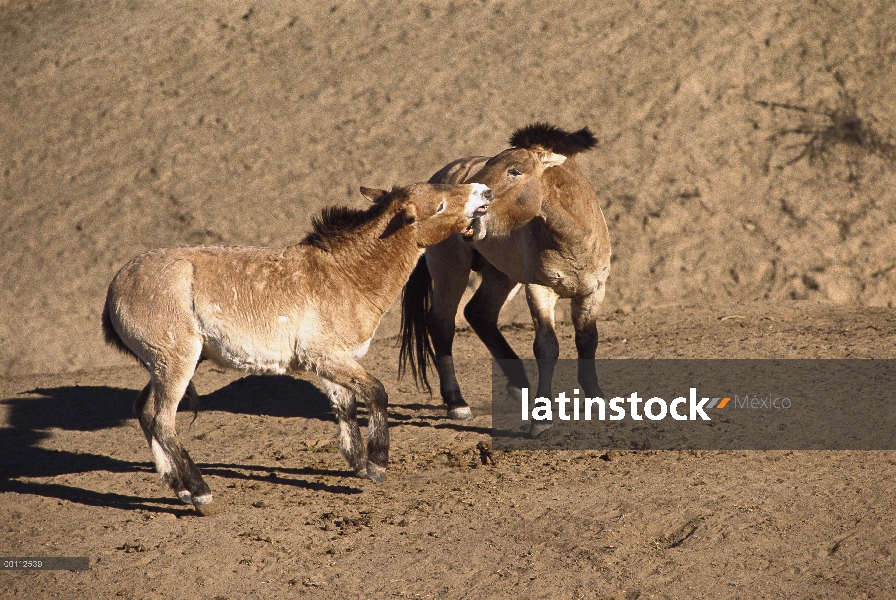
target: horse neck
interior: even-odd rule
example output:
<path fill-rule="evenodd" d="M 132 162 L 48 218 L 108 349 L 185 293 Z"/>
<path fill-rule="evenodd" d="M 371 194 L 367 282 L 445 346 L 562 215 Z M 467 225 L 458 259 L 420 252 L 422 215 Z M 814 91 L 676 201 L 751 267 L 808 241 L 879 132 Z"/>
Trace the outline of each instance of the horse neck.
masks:
<path fill-rule="evenodd" d="M 383 313 L 387 310 L 408 279 L 422 251 L 418 246 L 414 229 L 405 227 L 385 237 L 381 237 L 385 224 L 377 223 L 365 228 L 357 238 L 332 250 L 331 255 L 339 267 L 373 305 Z"/>

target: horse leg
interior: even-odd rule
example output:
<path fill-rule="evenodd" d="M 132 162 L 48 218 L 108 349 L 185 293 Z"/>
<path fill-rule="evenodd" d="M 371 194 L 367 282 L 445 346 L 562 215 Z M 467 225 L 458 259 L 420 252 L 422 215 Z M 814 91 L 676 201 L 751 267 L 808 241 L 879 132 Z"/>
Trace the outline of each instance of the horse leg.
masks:
<path fill-rule="evenodd" d="M 453 342 L 455 334 L 455 320 L 459 303 L 468 284 L 472 261 L 472 251 L 450 238 L 444 242 L 431 247 L 426 252 L 427 265 L 433 281 L 432 303 L 427 319 L 427 327 L 435 354 L 435 364 L 439 378 L 440 394 L 447 408 L 449 418 L 459 420 L 469 419 L 473 417 L 471 409 L 463 397 L 457 380 L 453 360 Z"/>
<path fill-rule="evenodd" d="M 350 357 L 345 356 L 335 360 L 328 360 L 321 364 L 316 371 L 320 377 L 327 380 L 331 383 L 342 387 L 357 397 L 363 398 L 367 404 L 369 416 L 367 442 L 367 458 L 366 469 L 356 468 L 356 473 L 377 483 L 382 483 L 388 463 L 389 441 L 387 405 L 388 407 L 388 396 L 382 383 L 368 372 Z"/>
<path fill-rule="evenodd" d="M 200 350 L 198 346 L 188 356 L 168 358 L 163 367 L 158 363 L 150 366 L 151 377 L 150 382 L 135 402 L 135 412 L 149 443 L 156 467 L 163 483 L 167 483 L 182 501 L 192 503 L 199 514 L 210 514 L 213 497 L 210 489 L 203 479 L 198 469 L 179 440 L 176 431 L 176 413 L 178 404 L 184 396 L 193 374 Z"/>
<path fill-rule="evenodd" d="M 575 342 L 578 358 L 578 380 L 585 394 L 589 397 L 603 397 L 604 395 L 600 388 L 594 362 L 599 339 L 596 322 L 598 309 L 603 299 L 605 292 L 602 286 L 599 291 L 583 297 L 574 297 L 571 301 L 571 310 L 575 333 Z"/>
<path fill-rule="evenodd" d="M 340 428 L 339 441 L 339 453 L 356 475 L 360 477 L 365 477 L 367 472 L 367 460 L 366 449 L 362 441 L 357 419 L 357 405 L 354 394 L 347 389 L 326 379 L 320 380 L 328 395 Z"/>
<path fill-rule="evenodd" d="M 145 425 L 141 416 L 151 393 L 151 383 L 148 383 L 143 389 L 133 403 L 133 411 L 142 430 L 149 446 L 152 452 L 153 444 L 153 436 L 149 428 Z M 185 504 L 192 504 L 192 495 L 180 479 L 171 480 L 170 484 L 179 499 Z M 192 392 L 195 394 L 195 387 Z"/>
<path fill-rule="evenodd" d="M 501 361 L 499 365 L 508 380 L 508 391 L 518 399 L 522 388 L 529 385 L 526 375 L 518 356 L 498 328 L 498 317 L 509 295 L 519 285 L 489 263 L 481 271 L 482 280 L 476 292 L 464 309 L 464 315 L 474 331 L 486 345 L 494 359 Z"/>
<path fill-rule="evenodd" d="M 156 453 L 157 444 L 155 444 L 151 427 L 153 419 L 152 410 L 148 410 L 144 418 L 144 411 L 152 391 L 152 380 L 143 389 L 135 400 L 133 406 L 133 411 L 144 434 L 153 456 L 157 471 L 160 475 L 163 483 L 168 484 L 183 503 L 192 504 L 191 494 L 178 475 L 170 469 L 170 464 L 163 455 L 157 458 Z"/>
<path fill-rule="evenodd" d="M 541 397 L 552 399 L 552 381 L 554 369 L 559 356 L 559 343 L 555 332 L 554 309 L 559 296 L 549 287 L 533 284 L 526 284 L 526 295 L 535 330 L 535 339 L 533 345 L 533 350 L 537 363 L 539 375 L 539 380 L 536 398 Z M 535 437 L 552 426 L 552 422 L 544 421 L 536 424 L 533 420 L 530 431 L 530 436 Z"/>

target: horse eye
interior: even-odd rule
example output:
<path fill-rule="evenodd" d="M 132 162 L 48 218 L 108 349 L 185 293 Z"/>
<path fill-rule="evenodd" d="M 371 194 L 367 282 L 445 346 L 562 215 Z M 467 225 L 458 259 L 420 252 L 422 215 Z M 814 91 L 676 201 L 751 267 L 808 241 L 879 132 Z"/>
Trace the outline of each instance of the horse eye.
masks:
<path fill-rule="evenodd" d="M 437 209 L 436 214 L 438 214 L 444 211 L 446 206 L 446 204 L 443 200 L 439 205 Z"/>
<path fill-rule="evenodd" d="M 521 170 L 515 167 L 508 169 L 507 173 L 509 177 L 514 178 L 520 177 L 522 174 Z"/>

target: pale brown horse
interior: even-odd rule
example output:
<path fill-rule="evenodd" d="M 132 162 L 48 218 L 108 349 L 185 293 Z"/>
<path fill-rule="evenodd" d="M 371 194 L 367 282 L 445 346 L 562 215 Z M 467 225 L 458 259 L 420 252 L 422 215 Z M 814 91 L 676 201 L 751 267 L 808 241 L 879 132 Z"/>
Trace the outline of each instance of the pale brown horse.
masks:
<path fill-rule="evenodd" d="M 441 394 L 452 419 L 472 418 L 472 413 L 459 388 L 453 365 L 452 347 L 457 309 L 472 269 L 479 270 L 483 279 L 463 314 L 496 359 L 517 360 L 517 356 L 497 327 L 498 315 L 508 296 L 523 284 L 535 329 L 534 353 L 540 370 L 537 396 L 551 397 L 551 379 L 559 351 L 553 312 L 558 298 L 570 298 L 579 364 L 579 380 L 586 394 L 600 395 L 594 363 L 598 341 L 596 319 L 610 269 L 610 243 L 607 227 L 594 189 L 576 163 L 574 155 L 592 148 L 597 141 L 587 128 L 570 133 L 548 124 L 535 123 L 512 133 L 510 148 L 493 157 L 470 157 L 451 162 L 432 177 L 430 183 L 485 183 L 496 196 L 475 237 L 466 240 L 456 235 L 427 249 L 411 276 L 404 293 L 402 311 L 402 345 L 400 355 L 400 373 L 409 363 L 416 379 L 429 387 L 426 371 L 427 360 L 433 359 L 439 376 Z M 518 395 L 520 386 L 529 385 L 521 369 L 505 366 L 509 392 Z"/>
<path fill-rule="evenodd" d="M 357 475 L 382 482 L 388 460 L 387 394 L 382 384 L 355 361 L 365 354 L 381 317 L 398 294 L 425 248 L 455 234 L 473 236 L 493 194 L 485 185 L 417 184 L 387 192 L 362 188 L 362 193 L 374 203 L 366 211 L 339 207 L 325 209 L 301 243 L 282 249 L 213 246 L 164 248 L 136 256 L 117 273 L 109 288 L 101 322 L 108 343 L 136 357 L 148 370 L 151 378 L 134 403 L 134 410 L 151 450 L 158 473 L 184 503 L 192 503 L 201 515 L 211 511 L 212 493 L 175 433 L 175 413 L 184 394 L 196 398 L 192 380 L 197 363 L 204 358 L 241 371 L 277 374 L 311 370 L 320 376 L 339 423 L 339 452 Z M 357 424 L 356 400 L 365 401 L 370 414 L 366 449 Z"/>

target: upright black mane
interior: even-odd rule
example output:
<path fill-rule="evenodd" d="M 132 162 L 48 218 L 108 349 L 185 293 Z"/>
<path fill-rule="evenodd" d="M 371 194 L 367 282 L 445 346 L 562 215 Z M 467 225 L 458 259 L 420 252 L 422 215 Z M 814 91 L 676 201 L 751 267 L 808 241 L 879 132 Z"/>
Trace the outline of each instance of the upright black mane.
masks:
<path fill-rule="evenodd" d="M 510 138 L 509 142 L 511 146 L 519 148 L 530 148 L 534 146 L 538 146 L 567 157 L 589 150 L 597 145 L 597 140 L 587 127 L 574 132 L 568 132 L 558 127 L 545 123 L 536 122 L 516 130 Z"/>
<path fill-rule="evenodd" d="M 299 243 L 312 246 L 328 251 L 349 239 L 363 226 L 376 220 L 383 215 L 395 200 L 403 199 L 408 196 L 406 188 L 394 187 L 391 191 L 381 196 L 369 207 L 365 209 L 360 209 L 343 206 L 330 206 L 323 208 L 319 216 L 312 217 L 311 229 Z"/>

